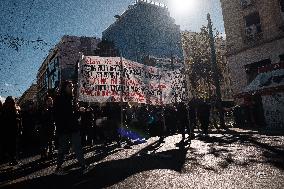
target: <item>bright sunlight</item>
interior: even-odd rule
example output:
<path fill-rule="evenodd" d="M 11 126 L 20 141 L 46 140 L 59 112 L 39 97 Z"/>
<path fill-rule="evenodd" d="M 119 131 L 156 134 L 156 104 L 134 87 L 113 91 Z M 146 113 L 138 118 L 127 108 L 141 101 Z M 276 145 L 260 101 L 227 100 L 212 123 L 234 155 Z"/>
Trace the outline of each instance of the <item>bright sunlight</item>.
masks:
<path fill-rule="evenodd" d="M 192 12 L 197 8 L 197 4 L 198 0 L 170 0 L 169 4 L 169 8 L 170 8 L 172 13 L 174 14 L 178 14 L 182 15 L 183 14 L 187 14 L 188 12 Z"/>

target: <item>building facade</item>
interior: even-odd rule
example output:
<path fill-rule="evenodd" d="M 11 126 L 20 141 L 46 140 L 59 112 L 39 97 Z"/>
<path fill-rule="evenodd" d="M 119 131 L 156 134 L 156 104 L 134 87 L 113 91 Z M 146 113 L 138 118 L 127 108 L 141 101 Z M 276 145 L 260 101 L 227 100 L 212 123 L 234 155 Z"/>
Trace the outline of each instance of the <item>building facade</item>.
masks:
<path fill-rule="evenodd" d="M 119 51 L 124 58 L 134 61 L 142 63 L 144 62 L 145 57 L 168 58 L 175 57 L 183 61 L 183 55 L 181 41 L 180 27 L 176 25 L 174 19 L 170 17 L 170 14 L 166 6 L 156 3 L 139 0 L 134 4 L 129 6 L 127 10 L 121 15 L 116 15 L 117 20 L 104 31 L 102 35 L 103 40 L 111 41 Z"/>
<path fill-rule="evenodd" d="M 22 108 L 20 109 L 25 110 L 26 108 L 29 104 L 36 105 L 37 103 L 37 84 L 32 84 L 22 95 L 17 101 L 17 104 Z"/>
<path fill-rule="evenodd" d="M 82 52 L 85 55 L 94 55 L 98 45 L 101 39 L 90 37 L 85 37 L 69 36 L 65 35 L 67 36 L 63 36 L 59 43 L 53 48 L 43 62 L 38 71 L 37 78 L 38 91 L 37 95 L 39 103 L 43 101 L 47 94 L 52 95 L 54 94 L 60 84 L 61 81 L 66 80 L 71 80 L 76 81 L 77 64 Z"/>
<path fill-rule="evenodd" d="M 247 86 L 254 81 L 259 74 L 259 70 L 265 67 L 270 67 L 276 64 L 283 62 L 284 58 L 284 0 L 221 0 L 222 9 L 223 13 L 225 28 L 227 47 L 227 58 L 230 69 L 232 73 L 232 81 L 233 93 L 238 97 L 242 94 Z M 272 123 L 271 120 L 269 109 L 264 107 L 270 107 L 269 103 L 276 102 L 277 100 L 266 100 L 269 96 L 269 99 L 274 95 L 281 95 L 280 101 L 284 101 L 282 92 L 278 90 L 274 93 L 260 93 L 260 89 L 256 91 L 251 91 L 251 95 L 258 100 L 252 104 L 258 103 L 263 109 L 263 113 L 266 123 L 269 127 L 283 127 L 283 120 L 277 121 Z M 284 115 L 283 105 L 279 102 L 277 106 L 279 116 Z M 235 98 L 240 103 L 245 103 L 246 98 Z"/>

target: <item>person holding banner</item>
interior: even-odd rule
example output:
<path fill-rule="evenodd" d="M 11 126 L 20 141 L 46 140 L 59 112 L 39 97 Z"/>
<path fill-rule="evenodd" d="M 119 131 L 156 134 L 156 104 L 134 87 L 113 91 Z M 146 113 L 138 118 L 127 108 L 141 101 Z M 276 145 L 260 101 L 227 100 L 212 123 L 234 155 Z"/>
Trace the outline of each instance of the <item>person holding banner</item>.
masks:
<path fill-rule="evenodd" d="M 64 172 L 62 166 L 64 160 L 64 156 L 68 151 L 68 144 L 71 140 L 73 150 L 80 165 L 81 165 L 81 169 L 83 174 L 88 172 L 88 167 L 85 162 L 83 151 L 81 143 L 80 131 L 79 122 L 79 114 L 78 112 L 79 108 L 75 102 L 73 90 L 74 90 L 73 85 L 71 81 L 64 81 L 61 86 L 60 94 L 57 97 L 55 101 L 54 114 L 56 126 L 56 131 L 57 133 L 59 146 L 58 147 L 58 153 L 57 166 L 55 172 L 56 175 L 64 175 Z"/>
<path fill-rule="evenodd" d="M 120 141 L 120 137 L 118 131 L 119 126 L 120 122 L 120 108 L 118 104 L 119 103 L 112 102 L 108 102 L 106 105 L 106 110 L 107 124 L 105 129 L 107 130 L 107 138 L 108 142 L 116 141 L 118 146 L 122 145 L 121 144 Z"/>
<path fill-rule="evenodd" d="M 94 134 L 97 142 L 99 142 L 99 143 L 106 140 L 105 137 L 104 131 L 104 127 L 103 127 L 105 124 L 107 117 L 104 117 L 104 114 L 102 104 L 98 105 L 96 105 L 94 109 L 95 113 L 94 111 L 95 119 Z"/>

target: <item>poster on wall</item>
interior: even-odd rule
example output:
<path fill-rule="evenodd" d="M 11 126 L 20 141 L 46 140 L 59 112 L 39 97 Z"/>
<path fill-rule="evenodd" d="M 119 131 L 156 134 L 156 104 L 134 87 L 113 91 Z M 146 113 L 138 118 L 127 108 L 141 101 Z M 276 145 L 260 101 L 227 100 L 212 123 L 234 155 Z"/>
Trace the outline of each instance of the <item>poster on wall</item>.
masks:
<path fill-rule="evenodd" d="M 149 66 L 118 57 L 81 56 L 82 57 L 79 63 L 78 82 L 78 100 L 85 102 L 97 102 L 101 103 L 106 102 L 128 102 L 149 104 L 156 105 L 168 104 L 180 101 L 185 98 L 184 79 L 181 68 L 172 70 Z"/>

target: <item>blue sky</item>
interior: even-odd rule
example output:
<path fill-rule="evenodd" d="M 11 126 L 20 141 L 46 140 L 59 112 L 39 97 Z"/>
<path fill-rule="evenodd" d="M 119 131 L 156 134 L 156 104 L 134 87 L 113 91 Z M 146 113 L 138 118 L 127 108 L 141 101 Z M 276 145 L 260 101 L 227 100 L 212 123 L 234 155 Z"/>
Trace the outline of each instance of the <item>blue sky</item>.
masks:
<path fill-rule="evenodd" d="M 90 36 L 101 37 L 102 31 L 115 21 L 114 15 L 120 14 L 127 9 L 128 5 L 136 1 L 134 0 L 67 0 L 63 1 L 53 0 L 1 0 L 0 7 L 0 36 L 2 39 L 8 35 L 21 38 L 27 41 L 37 40 L 39 38 L 47 42 L 47 45 L 37 44 L 35 49 L 33 44 L 24 44 L 17 51 L 0 42 L 0 98 L 10 95 L 15 96 L 20 96 L 31 84 L 36 82 L 36 75 L 39 67 L 47 55 L 49 50 L 58 42 L 63 35 Z M 220 4 L 220 0 L 158 0 L 154 1 L 167 4 L 173 18 L 175 18 L 177 24 L 180 25 L 182 30 L 198 31 L 201 26 L 206 24 L 206 13 L 211 13 L 212 18 L 214 25 L 220 32 L 224 33 L 223 18 Z"/>

